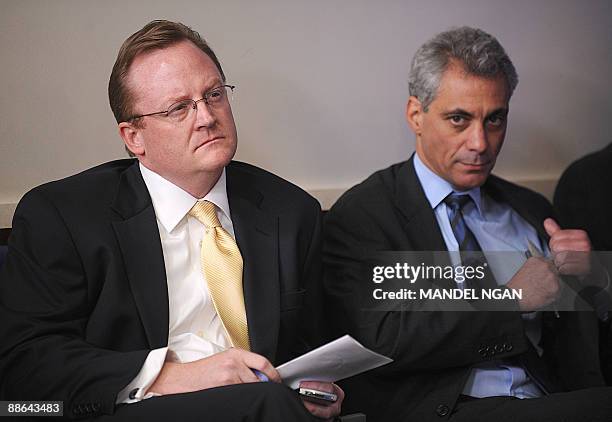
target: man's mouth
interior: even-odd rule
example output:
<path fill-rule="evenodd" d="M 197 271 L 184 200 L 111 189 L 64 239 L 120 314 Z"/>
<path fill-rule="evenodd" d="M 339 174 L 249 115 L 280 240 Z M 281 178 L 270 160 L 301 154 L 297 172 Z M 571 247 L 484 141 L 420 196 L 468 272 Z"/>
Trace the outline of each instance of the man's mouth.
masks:
<path fill-rule="evenodd" d="M 461 164 L 469 169 L 477 170 L 481 170 L 490 166 L 490 161 L 486 161 L 488 162 L 477 163 L 461 162 L 460 161 Z"/>
<path fill-rule="evenodd" d="M 219 136 L 221 135 L 217 136 L 216 136 L 208 138 L 201 143 L 196 147 L 196 149 L 211 143 L 219 140 L 223 139 L 223 136 Z"/>

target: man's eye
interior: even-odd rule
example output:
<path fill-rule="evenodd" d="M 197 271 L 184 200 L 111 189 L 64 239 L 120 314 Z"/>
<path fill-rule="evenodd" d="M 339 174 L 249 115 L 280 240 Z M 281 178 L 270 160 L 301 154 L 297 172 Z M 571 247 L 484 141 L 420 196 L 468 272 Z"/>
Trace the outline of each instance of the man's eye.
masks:
<path fill-rule="evenodd" d="M 488 120 L 489 124 L 493 126 L 501 126 L 504 122 L 504 118 L 501 116 L 491 116 Z"/>
<path fill-rule="evenodd" d="M 452 115 L 454 116 L 450 116 L 449 120 L 450 120 L 452 124 L 456 125 L 460 125 L 464 123 L 465 123 L 465 117 L 458 115 Z"/>
<path fill-rule="evenodd" d="M 175 105 L 170 108 L 169 113 L 172 113 L 184 111 L 188 109 L 191 104 L 192 103 L 183 102 Z"/>
<path fill-rule="evenodd" d="M 217 89 L 210 92 L 209 93 L 207 97 L 209 101 L 214 101 L 220 99 L 222 95 L 222 93 L 221 89 Z"/>

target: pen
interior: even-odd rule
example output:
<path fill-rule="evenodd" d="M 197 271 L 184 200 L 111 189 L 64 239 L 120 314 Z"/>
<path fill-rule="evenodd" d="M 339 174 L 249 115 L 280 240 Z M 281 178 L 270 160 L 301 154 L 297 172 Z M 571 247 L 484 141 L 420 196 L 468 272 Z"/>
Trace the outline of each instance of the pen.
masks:
<path fill-rule="evenodd" d="M 269 378 L 262 372 L 258 370 L 254 369 L 252 369 L 253 372 L 257 377 L 260 381 L 264 382 L 268 382 L 269 380 Z"/>

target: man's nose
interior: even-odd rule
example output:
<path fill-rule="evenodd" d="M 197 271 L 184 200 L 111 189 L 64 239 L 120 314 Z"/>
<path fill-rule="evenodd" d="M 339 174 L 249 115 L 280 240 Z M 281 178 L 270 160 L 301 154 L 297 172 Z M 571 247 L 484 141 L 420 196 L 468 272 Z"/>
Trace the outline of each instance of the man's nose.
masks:
<path fill-rule="evenodd" d="M 486 130 L 484 125 L 480 122 L 476 122 L 473 126 L 468 134 L 468 139 L 466 145 L 470 151 L 474 151 L 479 153 L 483 153 L 487 149 L 488 145 L 488 139 Z"/>
<path fill-rule="evenodd" d="M 198 129 L 204 127 L 209 128 L 213 126 L 216 122 L 216 116 L 212 111 L 210 106 L 206 103 L 204 99 L 202 99 L 196 102 L 196 111 L 195 109 L 196 117 L 196 126 Z"/>

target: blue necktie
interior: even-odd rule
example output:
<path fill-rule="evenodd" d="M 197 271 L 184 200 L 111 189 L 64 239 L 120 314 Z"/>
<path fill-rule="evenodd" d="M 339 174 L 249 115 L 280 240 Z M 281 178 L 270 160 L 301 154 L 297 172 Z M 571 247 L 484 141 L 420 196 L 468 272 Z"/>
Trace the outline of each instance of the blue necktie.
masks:
<path fill-rule="evenodd" d="M 451 193 L 443 200 L 447 206 L 447 211 L 451 226 L 459 247 L 459 251 L 482 251 L 482 250 L 477 240 L 472 232 L 466 224 L 463 215 L 463 210 L 465 206 L 471 199 L 470 195 L 464 194 Z"/>
<path fill-rule="evenodd" d="M 466 224 L 463 214 L 464 207 L 473 199 L 467 194 L 458 194 L 454 192 L 446 197 L 444 201 L 447 206 L 447 211 L 451 226 L 459 247 L 462 265 L 467 266 L 487 266 L 486 259 L 478 242 L 473 233 Z M 480 281 L 475 279 L 465 283 L 466 287 L 476 288 L 480 289 L 484 287 L 496 287 L 497 285 L 490 271 L 486 270 L 487 275 Z"/>

